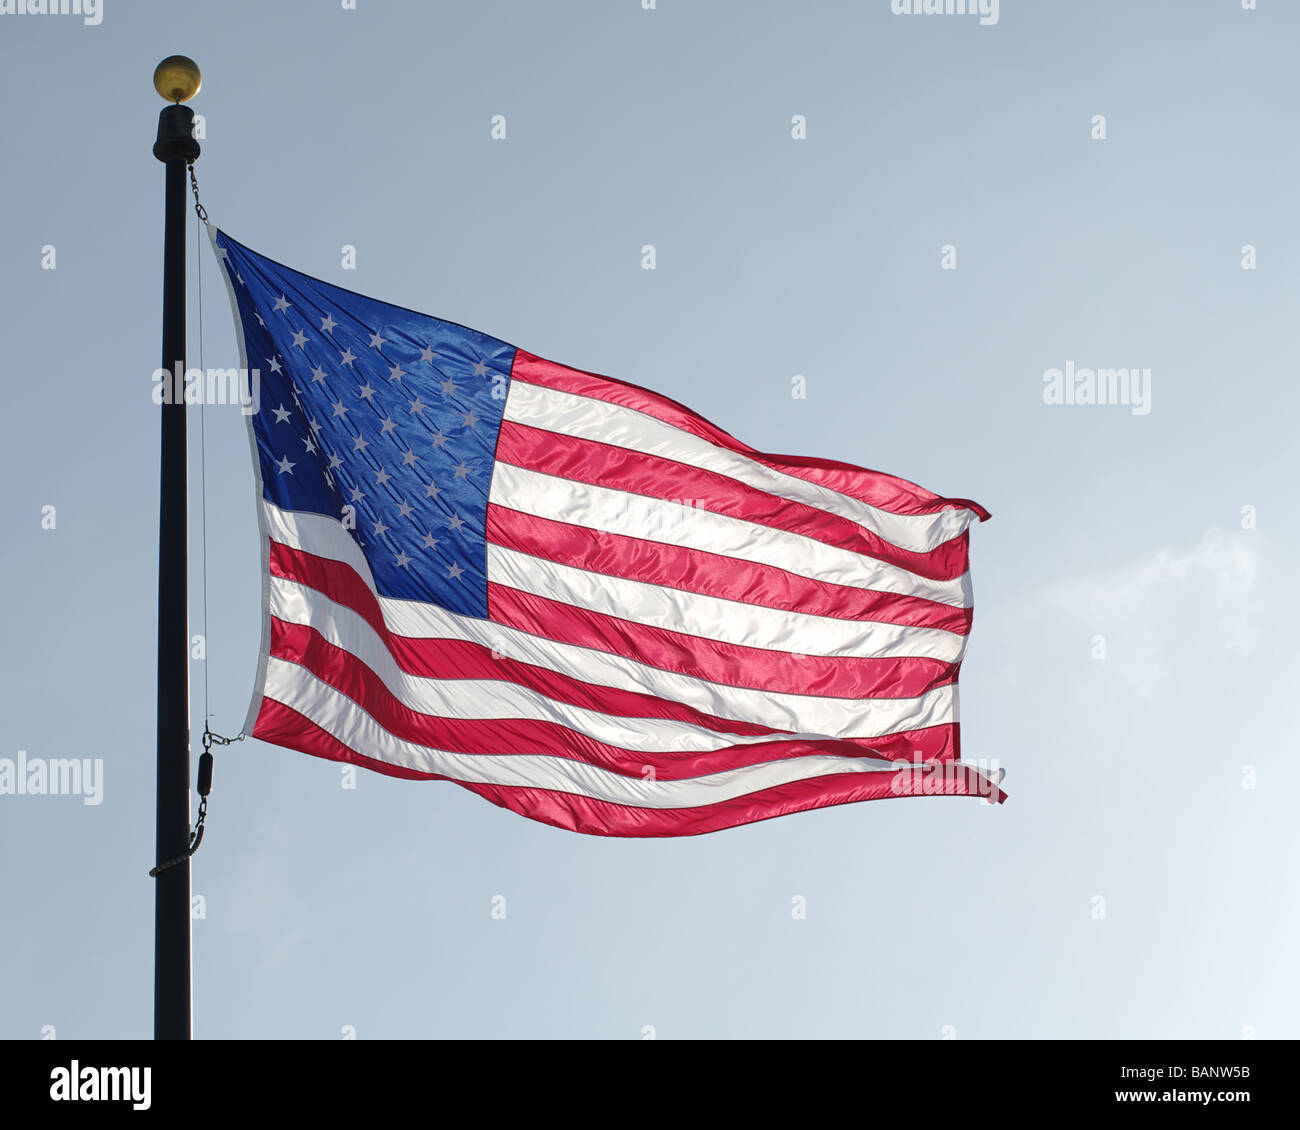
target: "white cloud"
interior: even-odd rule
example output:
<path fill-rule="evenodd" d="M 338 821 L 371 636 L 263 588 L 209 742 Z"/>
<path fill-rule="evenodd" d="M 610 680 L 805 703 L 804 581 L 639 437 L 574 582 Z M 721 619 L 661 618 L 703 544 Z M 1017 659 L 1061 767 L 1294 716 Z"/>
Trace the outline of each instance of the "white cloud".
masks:
<path fill-rule="evenodd" d="M 1171 676 L 1195 671 L 1197 684 L 1206 668 L 1251 655 L 1259 645 L 1264 617 L 1261 596 L 1261 535 L 1254 531 L 1228 532 L 1210 527 L 1195 547 L 1185 550 L 1167 548 L 1127 566 L 1099 574 L 1079 575 L 1053 585 L 1044 595 L 1052 607 L 1065 610 L 1090 637 L 1100 635 L 1106 638 L 1107 661 L 1118 665 L 1127 682 L 1139 695 L 1153 695 Z"/>

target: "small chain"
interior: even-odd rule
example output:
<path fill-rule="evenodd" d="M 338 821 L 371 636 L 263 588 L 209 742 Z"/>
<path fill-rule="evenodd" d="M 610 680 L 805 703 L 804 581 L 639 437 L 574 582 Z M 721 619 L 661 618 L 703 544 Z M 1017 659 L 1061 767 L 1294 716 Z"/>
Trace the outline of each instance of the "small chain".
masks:
<path fill-rule="evenodd" d="M 195 828 L 191 834 L 189 847 L 187 851 L 152 868 L 149 873 L 150 877 L 157 877 L 160 873 L 185 862 L 195 854 L 201 843 L 204 835 L 208 798 L 205 792 L 201 796 Z M 235 737 L 229 738 L 213 733 L 206 724 L 202 739 L 202 743 L 205 755 L 209 756 L 212 745 L 228 745 L 244 740 L 247 735 L 242 731 Z"/>
<path fill-rule="evenodd" d="M 157 877 L 160 873 L 187 861 L 197 850 L 202 840 L 206 815 L 206 798 L 202 798 L 199 809 L 198 821 L 195 830 L 191 835 L 190 847 L 186 852 L 152 868 L 149 873 L 150 877 Z"/>
<path fill-rule="evenodd" d="M 213 733 L 206 725 L 202 740 L 204 750 L 208 753 L 213 745 L 229 745 L 244 740 L 247 736 L 245 732 L 241 732 L 233 738 L 229 738 Z"/>
<path fill-rule="evenodd" d="M 194 165 L 191 161 L 188 166 L 190 181 L 194 198 L 196 213 L 200 221 L 206 225 L 208 222 L 208 215 L 200 200 L 198 187 Z"/>

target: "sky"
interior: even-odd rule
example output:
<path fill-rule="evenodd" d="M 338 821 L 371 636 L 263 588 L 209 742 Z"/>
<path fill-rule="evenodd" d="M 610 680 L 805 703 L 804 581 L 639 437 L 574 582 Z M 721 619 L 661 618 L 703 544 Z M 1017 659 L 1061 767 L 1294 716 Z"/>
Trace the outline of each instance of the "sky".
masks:
<path fill-rule="evenodd" d="M 528 821 L 452 785 L 362 774 L 346 789 L 338 765 L 252 740 L 218 750 L 205 839 L 193 862 L 194 1034 L 200 1038 L 1295 1038 L 1298 1008 L 1295 797 L 1294 665 L 1280 646 L 1287 564 L 1300 550 L 1293 485 L 1300 221 L 1294 205 L 1298 6 L 1274 0 L 1001 0 L 996 16 L 896 14 L 889 0 L 425 1 L 103 0 L 95 16 L 0 13 L 0 320 L 6 355 L 0 578 L 10 596 L 0 649 L 0 757 L 98 763 L 97 795 L 0 795 L 0 1038 L 149 1037 L 152 1013 L 158 419 L 150 392 L 159 357 L 163 170 L 153 157 L 157 61 L 184 52 L 203 67 L 201 195 L 214 223 L 256 251 L 326 281 L 467 325 L 547 358 L 643 385 L 683 402 L 758 449 L 838 459 L 896 474 L 993 512 L 971 532 L 975 624 L 962 675 L 963 756 L 1006 769 L 1004 806 L 954 796 L 847 805 L 678 841 L 596 839 Z M 191 423 L 191 632 L 206 636 L 206 660 L 191 663 L 193 732 L 238 733 L 255 676 L 261 614 L 254 480 L 243 416 L 215 405 Z M 216 263 L 189 222 L 189 364 L 239 365 L 234 326 Z M 1052 375 L 1109 368 L 1141 372 L 1124 404 L 1061 403 Z"/>

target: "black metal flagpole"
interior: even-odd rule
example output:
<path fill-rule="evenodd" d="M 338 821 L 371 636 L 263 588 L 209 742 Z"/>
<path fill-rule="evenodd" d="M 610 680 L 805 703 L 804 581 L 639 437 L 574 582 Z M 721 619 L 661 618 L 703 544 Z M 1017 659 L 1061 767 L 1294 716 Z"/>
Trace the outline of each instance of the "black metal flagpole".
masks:
<path fill-rule="evenodd" d="M 189 639 L 187 575 L 187 436 L 183 381 L 186 351 L 186 254 L 187 164 L 198 157 L 201 149 L 193 134 L 194 111 L 181 104 L 196 94 L 202 80 L 197 65 L 181 55 L 160 62 L 154 76 L 155 88 L 172 104 L 161 110 L 153 153 L 165 166 L 165 213 L 162 360 L 172 395 L 163 397 L 161 424 L 157 691 L 157 809 L 156 846 L 154 1031 L 155 1039 L 189 1040 L 192 1036 L 191 968 L 190 799 Z"/>

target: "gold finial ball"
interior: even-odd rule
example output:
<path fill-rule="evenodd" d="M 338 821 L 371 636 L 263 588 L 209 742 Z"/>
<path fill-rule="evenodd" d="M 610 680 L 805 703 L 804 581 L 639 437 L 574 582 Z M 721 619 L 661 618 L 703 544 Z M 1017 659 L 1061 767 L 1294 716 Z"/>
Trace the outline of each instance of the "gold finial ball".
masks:
<path fill-rule="evenodd" d="M 153 79 L 155 88 L 164 99 L 176 103 L 186 102 L 197 94 L 201 85 L 201 73 L 197 64 L 190 58 L 180 55 L 175 55 L 164 59 L 156 68 Z"/>

